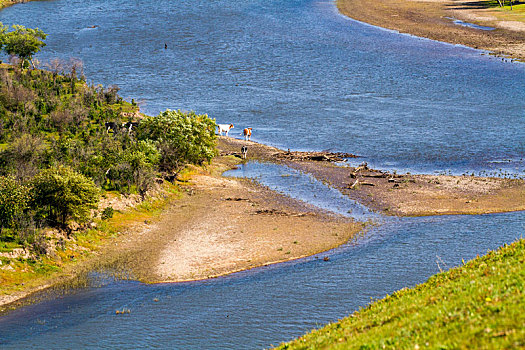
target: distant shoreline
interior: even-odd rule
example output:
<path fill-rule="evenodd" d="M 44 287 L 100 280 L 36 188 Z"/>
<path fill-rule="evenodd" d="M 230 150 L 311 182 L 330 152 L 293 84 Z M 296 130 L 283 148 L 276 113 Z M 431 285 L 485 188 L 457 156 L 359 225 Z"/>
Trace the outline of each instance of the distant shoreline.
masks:
<path fill-rule="evenodd" d="M 439 41 L 466 46 L 489 51 L 493 54 L 525 61 L 525 17 L 520 21 L 509 15 L 510 11 L 501 10 L 497 8 L 485 8 L 483 2 L 476 4 L 463 0 L 457 1 L 441 0 L 336 0 L 337 7 L 343 15 L 369 24 Z M 459 20 L 466 24 L 487 27 L 494 30 L 484 30 L 455 24 L 453 20 Z"/>
<path fill-rule="evenodd" d="M 31 1 L 32 0 L 0 0 L 0 10 L 5 8 L 9 6 L 11 6 L 15 4 L 24 3 Z"/>
<path fill-rule="evenodd" d="M 496 55 L 525 61 L 525 16 L 519 20 L 502 10 L 486 7 L 482 1 L 474 2 L 466 0 L 453 1 L 447 0 L 335 0 L 339 10 L 343 15 L 363 22 L 397 31 L 448 43 L 464 45 L 469 47 L 488 51 Z M 0 0 L 0 10 L 10 6 L 36 0 Z M 471 25 L 492 28 L 495 30 L 484 30 L 456 24 L 455 20 Z"/>

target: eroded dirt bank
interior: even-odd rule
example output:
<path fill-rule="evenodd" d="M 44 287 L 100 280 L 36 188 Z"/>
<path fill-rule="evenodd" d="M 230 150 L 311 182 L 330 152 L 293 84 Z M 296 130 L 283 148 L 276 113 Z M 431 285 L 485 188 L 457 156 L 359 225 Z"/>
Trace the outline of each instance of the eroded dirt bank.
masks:
<path fill-rule="evenodd" d="M 364 166 L 356 168 L 336 165 L 330 160 L 341 158 L 339 154 L 314 152 L 290 152 L 253 142 L 221 137 L 218 144 L 225 154 L 235 153 L 244 145 L 248 145 L 248 159 L 259 160 L 282 163 L 315 176 L 319 180 L 329 184 L 351 198 L 371 208 L 389 215 L 410 216 L 457 214 L 481 214 L 525 210 L 525 180 L 485 177 L 434 175 L 401 175 L 374 170 Z"/>
<path fill-rule="evenodd" d="M 488 1 L 420 0 L 337 0 L 337 5 L 342 14 L 360 21 L 401 32 L 445 42 L 464 45 L 474 48 L 487 50 L 497 54 L 525 60 L 525 21 L 518 11 L 512 12 L 488 6 Z M 458 25 L 454 23 L 454 19 L 483 26 L 497 28 L 494 30 L 483 30 Z"/>

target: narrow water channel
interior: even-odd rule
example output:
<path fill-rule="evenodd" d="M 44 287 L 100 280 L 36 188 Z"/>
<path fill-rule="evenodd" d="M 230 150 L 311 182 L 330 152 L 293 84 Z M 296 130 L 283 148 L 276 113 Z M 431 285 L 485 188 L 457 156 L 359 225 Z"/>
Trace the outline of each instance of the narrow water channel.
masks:
<path fill-rule="evenodd" d="M 100 280 L 95 278 L 97 286 L 84 289 L 17 310 L 0 319 L 0 348 L 5 349 L 36 348 L 135 348 L 139 347 L 221 349 L 250 349 L 268 347 L 298 336 L 312 329 L 345 316 L 379 298 L 396 290 L 423 282 L 431 275 L 461 264 L 462 259 L 467 260 L 515 240 L 524 234 L 525 212 L 472 216 L 448 216 L 378 220 L 378 216 L 373 216 L 373 220 L 382 224 L 370 228 L 364 236 L 330 252 L 300 260 L 256 269 L 206 281 L 186 283 L 149 285 L 131 281 L 107 281 L 100 286 Z M 326 197 L 315 203 L 326 209 L 333 209 L 339 213 L 349 215 L 347 208 L 355 209 L 355 203 L 340 197 L 324 185 L 307 175 L 275 165 L 250 163 L 230 175 L 248 175 L 275 190 L 293 193 L 296 198 L 303 200 L 311 199 L 313 191 Z M 130 309 L 130 314 L 116 315 L 116 310 Z M 329 254 L 330 261 L 322 260 Z"/>
<path fill-rule="evenodd" d="M 254 179 L 259 183 L 268 187 L 275 191 L 296 199 L 312 204 L 317 207 L 335 213 L 353 218 L 358 221 L 371 221 L 378 222 L 386 219 L 386 218 L 369 210 L 368 208 L 350 199 L 339 191 L 323 184 L 318 181 L 312 176 L 290 168 L 286 166 L 269 163 L 250 162 L 239 165 L 238 169 L 225 172 L 224 176 L 247 178 Z"/>

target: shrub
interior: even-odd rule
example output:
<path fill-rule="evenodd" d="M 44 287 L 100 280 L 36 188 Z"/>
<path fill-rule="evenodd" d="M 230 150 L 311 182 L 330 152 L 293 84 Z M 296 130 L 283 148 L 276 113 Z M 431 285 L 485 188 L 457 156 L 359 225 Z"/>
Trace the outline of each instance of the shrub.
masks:
<path fill-rule="evenodd" d="M 43 155 L 46 146 L 43 140 L 30 134 L 24 134 L 13 140 L 11 144 L 2 152 L 0 152 L 0 161 L 3 166 L 2 172 L 7 172 L 15 175 L 18 180 L 26 181 L 35 175 L 42 160 Z"/>
<path fill-rule="evenodd" d="M 167 110 L 156 117 L 148 117 L 142 120 L 138 130 L 138 138 L 144 140 L 152 140 L 156 142 L 161 154 L 160 166 L 162 170 L 177 170 L 186 163 L 201 164 L 204 162 L 209 162 L 216 154 L 215 141 L 216 137 L 215 132 L 216 122 L 206 115 L 197 115 L 193 112 L 185 113 L 178 111 Z"/>
<path fill-rule="evenodd" d="M 106 220 L 112 218 L 114 214 L 114 209 L 111 207 L 107 207 L 102 211 L 101 216 L 102 220 Z"/>
<path fill-rule="evenodd" d="M 86 222 L 90 217 L 90 210 L 97 207 L 100 192 L 92 180 L 68 167 L 60 166 L 41 171 L 32 181 L 34 201 L 35 206 L 40 210 L 40 214 L 52 226 L 60 226 L 64 227 L 69 220 L 73 220 L 80 223 Z"/>
<path fill-rule="evenodd" d="M 29 193 L 27 187 L 19 184 L 13 177 L 4 177 L 0 177 L 0 231 L 4 228 L 14 228 L 17 226 L 17 222 L 23 217 L 24 211 L 28 209 L 29 199 Z"/>
<path fill-rule="evenodd" d="M 161 157 L 160 152 L 159 151 L 151 140 L 140 140 L 124 151 L 122 155 L 121 163 L 129 166 L 130 174 L 132 177 L 132 181 L 143 198 L 148 190 L 149 190 L 154 183 L 155 175 L 155 167 L 158 163 Z"/>

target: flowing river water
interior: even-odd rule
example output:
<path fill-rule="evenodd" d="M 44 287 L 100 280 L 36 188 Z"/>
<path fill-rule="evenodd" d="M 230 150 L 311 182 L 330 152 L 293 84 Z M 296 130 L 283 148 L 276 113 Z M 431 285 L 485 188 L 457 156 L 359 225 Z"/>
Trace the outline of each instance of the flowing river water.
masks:
<path fill-rule="evenodd" d="M 56 57 L 82 59 L 89 82 L 118 85 L 124 98 L 143 100 L 142 111 L 152 115 L 167 108 L 207 113 L 221 123 L 235 123 L 234 135 L 244 127 L 254 127 L 254 140 L 297 150 L 331 150 L 360 154 L 374 167 L 400 171 L 523 175 L 525 171 L 525 66 L 495 58 L 475 50 L 404 35 L 356 22 L 339 15 L 332 1 L 306 0 L 182 1 L 106 0 L 58 0 L 32 2 L 11 7 L 0 12 L 0 22 L 38 27 L 49 34 L 47 46 L 38 58 L 43 61 Z M 306 175 L 275 166 L 249 163 L 231 176 L 250 176 L 271 187 L 333 211 L 348 212 L 349 207 L 357 219 L 380 222 L 359 239 L 330 252 L 330 261 L 313 257 L 205 281 L 175 284 L 146 285 L 131 281 L 103 281 L 101 286 L 86 289 L 17 310 L 0 319 L 0 348 L 261 348 L 284 341 L 348 314 L 387 293 L 425 281 L 430 276 L 524 235 L 525 212 L 489 215 L 390 219 L 386 220 L 349 201 Z M 115 315 L 116 309 L 130 308 L 131 314 Z"/>

